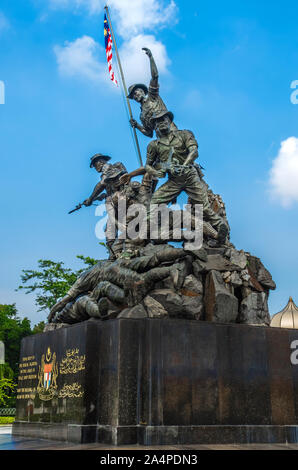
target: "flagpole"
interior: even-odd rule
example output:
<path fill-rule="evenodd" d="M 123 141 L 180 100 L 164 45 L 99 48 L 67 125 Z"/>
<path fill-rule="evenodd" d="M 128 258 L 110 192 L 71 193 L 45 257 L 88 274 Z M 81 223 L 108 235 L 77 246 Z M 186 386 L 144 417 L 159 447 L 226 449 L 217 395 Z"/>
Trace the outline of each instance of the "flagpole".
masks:
<path fill-rule="evenodd" d="M 119 55 L 116 41 L 113 30 L 108 7 L 107 4 L 104 8 L 106 12 L 109 24 L 113 42 L 114 44 L 116 54 L 123 86 L 126 100 L 129 113 L 130 119 L 133 119 L 133 117 L 129 99 L 127 96 L 128 94 L 126 85 L 123 71 Z M 142 158 L 136 131 L 135 127 L 133 127 L 133 131 L 137 150 L 137 152 L 141 166 L 143 166 Z"/>

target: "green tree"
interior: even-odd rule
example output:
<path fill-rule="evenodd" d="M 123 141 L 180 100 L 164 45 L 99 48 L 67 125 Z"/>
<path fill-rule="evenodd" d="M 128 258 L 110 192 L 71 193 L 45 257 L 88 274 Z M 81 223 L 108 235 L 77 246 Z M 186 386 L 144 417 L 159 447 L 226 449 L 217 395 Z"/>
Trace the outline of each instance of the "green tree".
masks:
<path fill-rule="evenodd" d="M 12 380 L 14 376 L 14 373 L 10 366 L 6 363 L 0 365 L 0 379 L 5 378 Z"/>
<path fill-rule="evenodd" d="M 14 373 L 7 363 L 0 365 L 0 406 L 14 407 L 15 403 L 15 397 L 13 392 L 15 391 L 16 385 L 14 382 Z"/>
<path fill-rule="evenodd" d="M 7 378 L 3 377 L 0 376 L 0 405 L 5 406 L 11 406 L 10 404 L 12 401 L 12 394 L 16 388 L 16 384 L 14 383 L 12 379 Z"/>
<path fill-rule="evenodd" d="M 57 262 L 49 260 L 38 260 L 38 266 L 39 270 L 23 270 L 21 277 L 22 284 L 17 289 L 25 289 L 27 294 L 34 292 L 36 293 L 36 297 L 35 304 L 39 307 L 39 311 L 52 308 L 61 297 L 63 297 L 74 283 L 80 274 L 95 265 L 99 261 L 92 258 L 81 255 L 77 255 L 77 258 L 84 262 L 84 267 L 78 270 L 74 271 L 69 268 L 66 268 L 63 262 Z"/>
<path fill-rule="evenodd" d="M 33 327 L 32 334 L 36 334 L 44 332 L 43 331 L 45 326 L 45 322 L 43 321 L 40 322 L 36 325 Z"/>
<path fill-rule="evenodd" d="M 15 304 L 8 305 L 0 304 L 0 339 L 5 343 L 5 364 L 0 366 L 1 367 L 0 374 L 0 393 L 2 397 L 1 402 L 5 401 L 6 406 L 14 407 L 16 399 L 14 392 L 17 380 L 21 341 L 26 336 L 32 334 L 30 323 L 29 319 L 25 317 L 24 319 L 19 318 Z"/>
<path fill-rule="evenodd" d="M 22 319 L 18 317 L 17 310 L 15 304 L 7 305 L 0 305 L 0 339 L 5 343 L 5 351 L 6 361 L 13 371 L 16 378 L 18 371 L 18 366 L 20 350 L 20 346 L 22 338 L 31 334 L 31 327 L 29 319 L 26 317 Z"/>

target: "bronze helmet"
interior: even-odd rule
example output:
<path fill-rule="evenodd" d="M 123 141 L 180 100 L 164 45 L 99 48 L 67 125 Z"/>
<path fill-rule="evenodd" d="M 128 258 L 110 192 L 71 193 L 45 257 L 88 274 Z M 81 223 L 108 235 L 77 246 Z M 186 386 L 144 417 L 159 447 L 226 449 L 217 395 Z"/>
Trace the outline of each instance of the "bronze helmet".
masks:
<path fill-rule="evenodd" d="M 106 162 L 110 160 L 111 158 L 110 156 L 104 155 L 100 153 L 96 153 L 98 154 L 93 155 L 90 160 L 90 167 L 91 169 L 94 165 L 95 161 L 100 160 L 102 160 Z"/>
<path fill-rule="evenodd" d="M 146 85 L 142 84 L 133 84 L 135 85 L 131 85 L 128 89 L 128 93 L 127 98 L 132 99 L 133 99 L 133 96 L 134 92 L 137 88 L 141 88 L 145 93 L 147 96 L 148 92 L 148 89 Z"/>

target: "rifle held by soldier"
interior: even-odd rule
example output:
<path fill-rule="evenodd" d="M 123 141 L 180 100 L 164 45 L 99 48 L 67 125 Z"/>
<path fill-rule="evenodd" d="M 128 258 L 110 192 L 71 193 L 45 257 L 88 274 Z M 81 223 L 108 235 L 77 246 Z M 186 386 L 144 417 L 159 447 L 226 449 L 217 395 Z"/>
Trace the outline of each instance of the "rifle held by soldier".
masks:
<path fill-rule="evenodd" d="M 68 214 L 70 214 L 81 209 L 83 205 L 83 203 L 79 203 L 74 209 L 68 212 Z"/>

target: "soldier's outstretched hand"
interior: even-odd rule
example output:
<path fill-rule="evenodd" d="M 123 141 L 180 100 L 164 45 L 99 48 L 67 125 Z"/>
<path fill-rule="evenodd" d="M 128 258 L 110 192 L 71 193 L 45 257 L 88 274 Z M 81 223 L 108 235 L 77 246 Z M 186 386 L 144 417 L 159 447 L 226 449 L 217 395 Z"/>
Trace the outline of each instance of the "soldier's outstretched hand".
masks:
<path fill-rule="evenodd" d="M 90 206 L 92 204 L 92 200 L 89 198 L 87 198 L 83 203 L 83 205 L 88 206 Z"/>
<path fill-rule="evenodd" d="M 148 57 L 150 58 L 152 55 L 152 53 L 150 49 L 144 47 L 144 48 L 141 49 L 144 50 Z"/>

